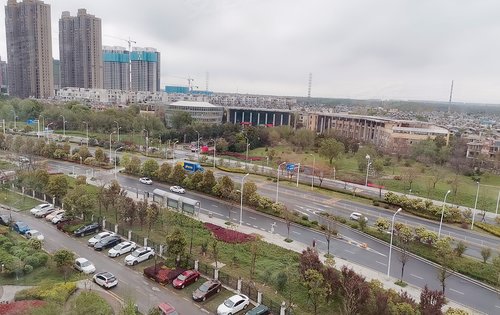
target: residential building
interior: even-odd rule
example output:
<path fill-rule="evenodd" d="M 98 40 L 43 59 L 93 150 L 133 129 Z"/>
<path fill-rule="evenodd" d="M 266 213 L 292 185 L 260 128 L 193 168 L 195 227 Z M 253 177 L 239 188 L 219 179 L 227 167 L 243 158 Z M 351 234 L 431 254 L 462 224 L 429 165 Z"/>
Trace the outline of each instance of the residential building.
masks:
<path fill-rule="evenodd" d="M 126 48 L 119 46 L 103 46 L 103 69 L 104 89 L 123 90 L 129 90 L 130 75 L 129 52 Z"/>
<path fill-rule="evenodd" d="M 487 138 L 485 139 L 480 137 L 474 138 L 476 137 L 470 137 L 471 141 L 467 143 L 467 148 L 466 157 L 472 159 L 484 158 L 486 160 L 495 161 L 500 155 L 500 140 L 492 138 Z"/>
<path fill-rule="evenodd" d="M 54 84 L 54 88 L 56 91 L 60 89 L 61 87 L 61 75 L 60 64 L 60 60 L 53 59 L 53 70 Z"/>
<path fill-rule="evenodd" d="M 5 9 L 5 16 L 9 86 L 9 92 L 11 96 L 23 98 L 33 97 L 36 98 L 49 98 L 54 95 L 53 76 L 52 53 L 51 14 L 50 9 L 50 5 L 38 0 L 24 0 L 20 3 L 15 0 L 8 0 Z"/>
<path fill-rule="evenodd" d="M 103 88 L 103 68 L 102 45 L 102 34 L 101 19 L 87 13 L 86 9 L 79 9 L 76 16 L 71 16 L 69 11 L 64 11 L 59 21 L 59 43 L 61 70 L 61 87 L 67 87 L 96 88 Z"/>
<path fill-rule="evenodd" d="M 123 105 L 133 103 L 167 103 L 168 97 L 166 93 L 162 92 L 136 91 L 131 91 L 112 89 L 90 89 L 70 87 L 65 87 L 58 90 L 55 99 L 62 101 L 77 101 L 92 105 Z"/>
<path fill-rule="evenodd" d="M 165 118 L 167 126 L 172 126 L 171 119 L 174 113 L 179 111 L 186 112 L 190 114 L 194 121 L 203 123 L 212 124 L 218 124 L 222 123 L 223 118 L 224 114 L 224 109 L 222 106 L 218 106 L 205 102 L 179 101 L 169 104 L 164 106 L 165 112 Z"/>
<path fill-rule="evenodd" d="M 161 91 L 160 86 L 160 54 L 155 48 L 144 48 L 134 47 L 130 53 L 131 65 L 131 90 L 136 91 L 147 91 L 154 92 Z"/>

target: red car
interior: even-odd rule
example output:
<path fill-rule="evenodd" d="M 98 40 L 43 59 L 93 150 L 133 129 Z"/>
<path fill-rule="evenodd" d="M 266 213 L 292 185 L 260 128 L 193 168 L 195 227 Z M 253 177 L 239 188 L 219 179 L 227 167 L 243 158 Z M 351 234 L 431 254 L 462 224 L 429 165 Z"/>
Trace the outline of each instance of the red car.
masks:
<path fill-rule="evenodd" d="M 158 310 L 161 315 L 178 315 L 178 314 L 173 306 L 172 306 L 167 303 L 162 303 L 158 305 Z"/>
<path fill-rule="evenodd" d="M 186 270 L 175 279 L 171 282 L 174 288 L 182 289 L 186 286 L 192 283 L 197 281 L 200 277 L 200 273 L 198 271 L 194 270 Z"/>

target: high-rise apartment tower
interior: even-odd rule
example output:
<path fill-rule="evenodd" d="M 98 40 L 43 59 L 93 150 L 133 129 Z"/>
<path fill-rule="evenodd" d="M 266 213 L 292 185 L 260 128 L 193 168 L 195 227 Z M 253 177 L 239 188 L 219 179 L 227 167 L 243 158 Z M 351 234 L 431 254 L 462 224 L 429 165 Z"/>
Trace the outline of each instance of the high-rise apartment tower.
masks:
<path fill-rule="evenodd" d="M 131 57 L 131 89 L 134 91 L 146 91 L 155 92 L 160 91 L 160 54 L 155 48 L 145 48 L 133 47 L 130 55 Z"/>
<path fill-rule="evenodd" d="M 102 34 L 101 19 L 87 13 L 86 9 L 79 9 L 76 16 L 71 16 L 69 12 L 64 11 L 59 21 L 59 47 L 60 53 L 61 87 L 99 88 L 103 88 L 103 68 L 102 45 Z"/>
<path fill-rule="evenodd" d="M 129 88 L 130 73 L 129 68 L 129 52 L 126 48 L 118 46 L 103 46 L 103 60 L 104 70 L 103 74 L 104 82 L 104 89 L 111 89 L 128 90 Z"/>
<path fill-rule="evenodd" d="M 16 0 L 8 0 L 5 9 L 5 16 L 9 87 L 9 91 L 10 95 L 22 98 L 34 97 L 37 98 L 48 98 L 54 96 L 53 79 L 52 50 L 51 29 L 51 20 L 50 5 L 38 0 L 24 0 L 18 3 Z"/>

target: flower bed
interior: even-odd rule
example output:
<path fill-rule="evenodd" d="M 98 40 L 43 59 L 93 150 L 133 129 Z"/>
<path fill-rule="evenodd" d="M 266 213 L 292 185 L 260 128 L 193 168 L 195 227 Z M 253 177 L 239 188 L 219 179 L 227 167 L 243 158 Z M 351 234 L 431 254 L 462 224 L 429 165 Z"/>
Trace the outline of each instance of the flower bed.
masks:
<path fill-rule="evenodd" d="M 183 273 L 187 269 L 180 268 L 170 269 L 165 266 L 163 262 L 160 262 L 155 265 L 148 267 L 143 270 L 144 275 L 149 278 L 161 284 L 167 284 L 172 282 L 179 274 Z"/>
<path fill-rule="evenodd" d="M 224 228 L 214 224 L 208 223 L 204 223 L 204 226 L 211 231 L 217 240 L 232 244 L 249 242 L 255 240 L 254 236 L 236 231 Z"/>
<path fill-rule="evenodd" d="M 44 301 L 36 300 L 28 300 L 24 301 L 20 301 L 4 304 L 0 304 L 0 314 L 6 315 L 13 314 L 23 314 L 27 312 L 29 310 L 33 308 L 37 308 L 42 306 L 46 303 Z"/>

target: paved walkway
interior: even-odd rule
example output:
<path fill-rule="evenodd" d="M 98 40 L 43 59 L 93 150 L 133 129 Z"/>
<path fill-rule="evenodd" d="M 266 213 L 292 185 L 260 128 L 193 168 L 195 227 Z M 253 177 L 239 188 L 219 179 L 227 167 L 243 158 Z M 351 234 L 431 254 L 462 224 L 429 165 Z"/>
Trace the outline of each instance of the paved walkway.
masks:
<path fill-rule="evenodd" d="M 15 294 L 19 291 L 23 290 L 24 289 L 30 288 L 33 286 L 27 286 L 7 285 L 2 285 L 4 286 L 0 286 L 0 303 L 3 303 L 10 302 L 14 301 Z"/>

